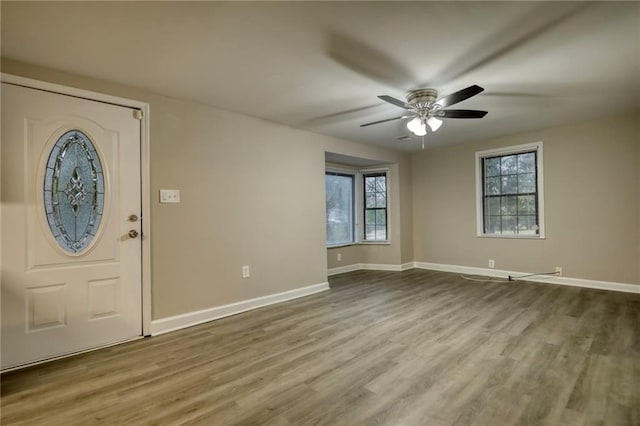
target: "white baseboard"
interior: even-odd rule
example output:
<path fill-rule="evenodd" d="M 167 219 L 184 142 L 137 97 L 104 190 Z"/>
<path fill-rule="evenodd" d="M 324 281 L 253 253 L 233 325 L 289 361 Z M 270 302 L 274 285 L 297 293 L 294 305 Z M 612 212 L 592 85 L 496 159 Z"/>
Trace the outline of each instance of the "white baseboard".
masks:
<path fill-rule="evenodd" d="M 527 281 L 579 287 L 633 293 L 640 293 L 640 285 L 583 279 L 560 276 L 530 276 L 522 279 Z M 510 271 L 485 268 L 422 262 L 412 262 L 415 268 L 447 272 L 489 276 L 503 278 L 514 276 L 526 275 L 527 272 Z"/>
<path fill-rule="evenodd" d="M 389 271 L 401 271 L 401 265 L 385 264 L 373 264 L 364 263 L 360 264 L 360 269 L 363 270 L 368 270 Z"/>
<path fill-rule="evenodd" d="M 361 270 L 361 264 L 357 263 L 359 264 L 354 264 L 348 265 L 332 268 L 327 271 L 328 276 L 330 276 L 345 273 L 354 271 Z"/>
<path fill-rule="evenodd" d="M 216 307 L 160 319 L 151 321 L 151 335 L 154 336 L 192 326 L 262 307 L 310 295 L 324 291 L 329 290 L 329 285 L 327 281 L 323 283 L 317 284 L 283 292 Z"/>
<path fill-rule="evenodd" d="M 360 263 L 342 266 L 328 269 L 328 276 L 331 276 L 344 273 L 349 272 L 360 270 L 369 270 L 392 271 L 403 271 L 414 268 L 414 262 L 410 262 L 399 265 L 387 264 L 376 264 Z"/>
<path fill-rule="evenodd" d="M 329 283 L 322 283 L 239 302 L 151 321 L 151 335 L 158 335 L 192 326 L 266 306 L 329 290 Z M 511 276 L 525 275 L 525 272 L 512 271 L 425 262 L 409 262 L 400 265 L 382 264 L 370 264 L 360 263 L 333 268 L 328 270 L 329 276 L 352 271 L 361 270 L 402 271 L 414 268 L 456 273 L 480 275 L 504 278 Z M 546 276 L 534 276 L 525 278 L 527 281 L 606 290 L 633 293 L 640 293 L 640 285 L 564 277 Z"/>
<path fill-rule="evenodd" d="M 415 268 L 414 262 L 408 262 L 401 265 L 401 269 L 402 271 L 409 270 Z"/>
<path fill-rule="evenodd" d="M 527 272 L 511 271 L 467 266 L 422 262 L 409 262 L 401 265 L 381 264 L 368 264 L 360 263 L 333 268 L 328 270 L 328 276 L 359 270 L 403 271 L 414 268 L 456 273 L 462 274 L 492 276 L 492 277 L 507 278 L 510 276 L 517 276 L 529 274 Z M 533 276 L 524 278 L 526 281 L 546 283 L 560 285 L 615 291 L 633 293 L 640 293 L 640 285 L 565 277 L 547 276 Z"/>

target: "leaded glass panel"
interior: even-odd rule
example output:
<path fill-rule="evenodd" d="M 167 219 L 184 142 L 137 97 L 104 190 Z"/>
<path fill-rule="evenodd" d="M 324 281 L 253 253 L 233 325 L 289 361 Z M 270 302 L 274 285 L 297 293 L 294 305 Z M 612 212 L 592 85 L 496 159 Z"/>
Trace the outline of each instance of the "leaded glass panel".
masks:
<path fill-rule="evenodd" d="M 72 130 L 63 134 L 57 141 L 49 154 L 44 177 L 44 205 L 47 221 L 53 236 L 61 248 L 70 253 L 80 253 L 88 247 L 95 237 L 103 216 L 105 190 L 103 168 L 95 147 L 88 136 L 78 130 Z"/>

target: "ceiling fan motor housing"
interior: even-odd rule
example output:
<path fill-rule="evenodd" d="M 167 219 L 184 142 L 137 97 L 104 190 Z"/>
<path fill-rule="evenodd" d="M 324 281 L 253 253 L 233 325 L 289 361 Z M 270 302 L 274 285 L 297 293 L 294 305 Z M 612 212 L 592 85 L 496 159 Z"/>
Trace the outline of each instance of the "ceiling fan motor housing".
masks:
<path fill-rule="evenodd" d="M 408 92 L 407 97 L 407 102 L 411 105 L 418 109 L 427 108 L 431 106 L 436 102 L 438 94 L 437 90 L 429 88 L 425 89 L 419 89 Z"/>

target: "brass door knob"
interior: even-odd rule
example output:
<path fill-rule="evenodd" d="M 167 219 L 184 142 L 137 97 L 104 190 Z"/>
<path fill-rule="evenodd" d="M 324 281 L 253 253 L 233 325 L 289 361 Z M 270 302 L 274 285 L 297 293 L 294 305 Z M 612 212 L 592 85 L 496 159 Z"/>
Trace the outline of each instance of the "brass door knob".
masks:
<path fill-rule="evenodd" d="M 138 232 L 135 230 L 130 230 L 128 233 L 129 237 L 132 238 L 136 238 L 138 236 Z"/>

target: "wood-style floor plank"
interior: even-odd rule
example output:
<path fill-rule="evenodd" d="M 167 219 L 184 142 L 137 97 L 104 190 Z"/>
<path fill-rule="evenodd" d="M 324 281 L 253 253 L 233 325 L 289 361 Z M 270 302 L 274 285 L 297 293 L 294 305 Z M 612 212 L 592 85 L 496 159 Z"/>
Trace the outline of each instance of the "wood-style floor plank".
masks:
<path fill-rule="evenodd" d="M 457 274 L 419 270 L 401 272 L 360 271 L 330 277 L 330 291 L 170 333 L 5 374 L 1 378 L 1 424 L 6 425 L 234 425 L 433 425 L 437 426 L 486 425 L 640 425 L 640 295 L 519 282 L 512 283 L 463 281 Z"/>

